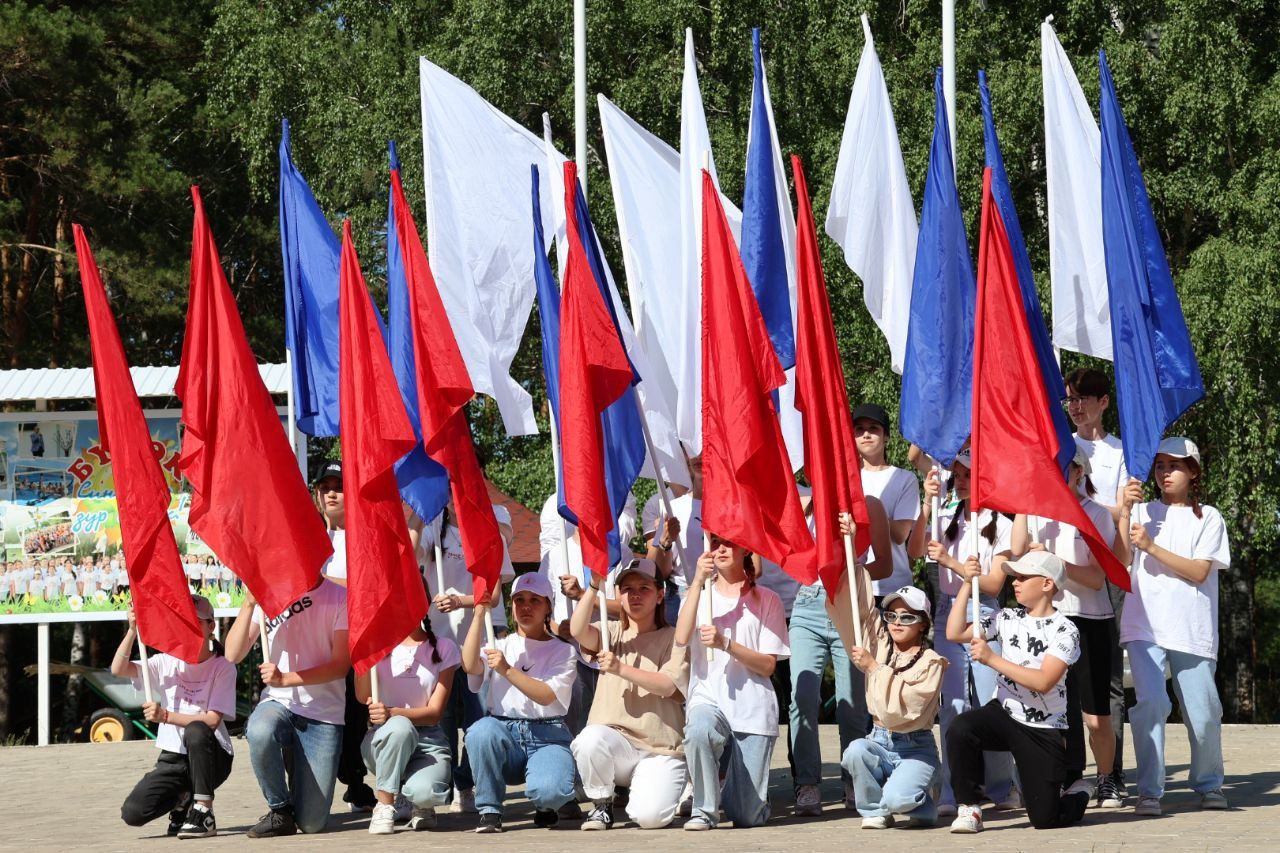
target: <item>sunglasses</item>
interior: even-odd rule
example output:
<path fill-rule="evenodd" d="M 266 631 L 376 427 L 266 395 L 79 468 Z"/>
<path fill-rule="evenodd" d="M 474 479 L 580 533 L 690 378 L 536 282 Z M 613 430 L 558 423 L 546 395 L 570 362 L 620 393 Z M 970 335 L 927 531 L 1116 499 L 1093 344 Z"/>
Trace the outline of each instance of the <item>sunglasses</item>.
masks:
<path fill-rule="evenodd" d="M 882 618 L 885 623 L 890 624 L 897 624 L 905 627 L 915 625 L 923 622 L 924 618 L 917 614 L 906 611 L 889 610 L 881 612 Z"/>

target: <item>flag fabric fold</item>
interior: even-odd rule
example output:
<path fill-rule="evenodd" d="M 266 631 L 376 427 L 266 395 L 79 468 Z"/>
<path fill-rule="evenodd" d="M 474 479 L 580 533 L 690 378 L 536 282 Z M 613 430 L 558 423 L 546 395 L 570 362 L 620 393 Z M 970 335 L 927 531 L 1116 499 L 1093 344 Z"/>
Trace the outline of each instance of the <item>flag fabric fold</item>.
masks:
<path fill-rule="evenodd" d="M 100 443 L 109 456 L 114 481 L 123 548 L 129 557 L 127 568 L 139 634 L 147 645 L 191 663 L 197 663 L 204 646 L 204 634 L 197 617 L 168 514 L 172 496 L 158 462 L 147 423 L 131 377 L 123 345 L 89 243 L 80 225 L 74 224 L 73 234 L 81 275 L 91 346 Z"/>
<path fill-rule="evenodd" d="M 826 233 L 842 248 L 847 265 L 862 281 L 864 304 L 887 341 L 893 372 L 903 374 L 912 296 L 912 285 L 917 247 L 918 227 L 892 108 L 866 14 L 862 15 L 864 46 L 856 73 L 840 146 L 825 227 Z"/>
<path fill-rule="evenodd" d="M 1056 457 L 1064 475 L 1077 449 L 1071 424 L 1062 405 L 1067 393 L 1045 322 L 1024 239 L 1018 220 L 994 122 L 990 95 L 984 71 L 979 71 L 979 86 L 984 125 L 984 136 L 986 167 L 991 170 L 991 193 L 1004 227 L 1012 254 L 1029 330 L 1050 404 L 1050 412 L 1058 442 Z"/>
<path fill-rule="evenodd" d="M 395 473 L 401 496 L 421 520 L 431 521 L 443 510 L 449 499 L 448 475 L 441 466 L 429 457 L 421 443 L 421 424 L 413 343 L 413 330 L 406 265 L 399 238 L 394 191 L 389 190 L 388 197 L 386 265 L 388 299 L 387 347 L 398 388 L 417 441 L 413 449 L 395 465 Z M 389 146 L 391 170 L 399 176 L 399 164 L 394 141 Z M 375 322 L 380 326 L 380 319 L 374 313 Z"/>
<path fill-rule="evenodd" d="M 975 291 L 974 273 L 955 178 L 940 68 L 935 76 L 935 121 L 912 284 L 909 325 L 901 387 L 900 426 L 902 434 L 944 466 L 950 465 L 970 434 L 973 322 Z"/>
<path fill-rule="evenodd" d="M 793 154 L 792 163 L 798 212 L 796 253 L 798 296 L 797 330 L 796 407 L 802 412 L 805 431 L 805 472 L 811 484 L 816 552 L 816 570 L 831 598 L 839 587 L 840 574 L 846 569 L 838 516 L 843 512 L 851 513 L 856 524 L 855 553 L 863 553 L 870 545 L 870 520 L 861 483 L 860 461 L 855 442 L 845 382 L 818 245 L 817 233 L 802 162 Z"/>
<path fill-rule="evenodd" d="M 1100 52 L 1101 100 L 1101 213 L 1111 318 L 1112 343 L 1120 431 L 1126 466 L 1132 475 L 1145 481 L 1164 433 L 1181 414 L 1204 396 L 1203 382 L 1136 155 L 1117 98 L 1104 52 Z"/>
<path fill-rule="evenodd" d="M 411 313 L 417 396 L 422 445 L 427 454 L 447 472 L 449 488 L 466 566 L 473 579 L 473 591 L 478 602 L 497 587 L 504 557 L 503 542 L 476 452 L 465 409 L 475 394 L 469 373 L 406 198 L 398 170 L 391 173 L 391 189 L 397 241 L 404 266 Z"/>
<path fill-rule="evenodd" d="M 635 376 L 599 278 L 598 260 L 592 257 L 595 240 L 581 195 L 574 162 L 565 163 L 564 179 L 569 248 L 561 300 L 560 375 L 559 398 L 564 500 L 579 529 L 584 565 L 596 574 L 604 577 L 621 553 L 610 554 L 610 533 L 617 543 L 616 520 L 645 455 L 642 441 L 630 461 L 630 482 L 626 481 L 626 471 L 615 474 L 621 486 L 617 510 L 613 507 L 608 468 L 617 466 L 619 450 L 636 449 L 618 441 L 632 436 L 639 438 L 638 412 L 630 395 Z M 617 413 L 606 412 L 619 401 Z"/>
<path fill-rule="evenodd" d="M 381 323 L 375 315 L 351 237 L 350 220 L 344 221 L 340 274 L 340 420 L 343 451 L 346 519 L 347 601 L 351 661 L 357 676 L 365 673 L 415 629 L 427 612 L 427 601 L 403 512 L 395 474 L 395 464 L 418 443 L 400 397 L 388 354 L 381 341 Z"/>
<path fill-rule="evenodd" d="M 1131 587 L 1127 570 L 1111 552 L 1111 543 L 1104 541 L 1062 475 L 1056 460 L 1057 436 L 1050 410 L 1052 403 L 1046 391 L 1019 283 L 1017 265 L 999 207 L 992 193 L 992 168 L 984 170 L 984 190 L 979 242 L 978 288 L 974 343 L 972 466 L 971 489 L 974 510 L 985 508 L 1010 513 L 1033 514 L 1075 526 L 1111 582 L 1126 590 Z"/>
<path fill-rule="evenodd" d="M 260 376 L 233 297 L 223 271 L 197 186 L 192 188 L 194 215 L 190 292 L 183 349 L 175 393 L 182 403 L 183 440 L 178 464 L 193 489 L 189 525 L 244 582 L 269 615 L 280 613 L 317 582 L 321 567 L 332 554 L 331 545 L 270 396 Z"/>
<path fill-rule="evenodd" d="M 702 354 L 702 417 L 704 490 L 702 528 L 780 565 L 790 575 L 806 585 L 817 579 L 813 539 L 808 531 L 770 394 L 784 382 L 784 376 L 744 270 L 711 175 L 704 170 L 701 195 L 703 207 L 701 314 Z"/>
<path fill-rule="evenodd" d="M 1098 125 L 1069 60 L 1048 20 L 1041 24 L 1042 72 L 1044 103 L 1045 153 L 1051 279 L 1053 340 L 1054 346 L 1107 360 L 1112 358 L 1111 329 L 1101 217 L 1100 136 Z"/>
<path fill-rule="evenodd" d="M 286 302 L 286 345 L 290 354 L 297 428 L 312 436 L 338 436 L 338 291 L 339 243 L 305 179 L 293 163 L 289 122 L 284 118 L 279 149 L 279 215 Z"/>

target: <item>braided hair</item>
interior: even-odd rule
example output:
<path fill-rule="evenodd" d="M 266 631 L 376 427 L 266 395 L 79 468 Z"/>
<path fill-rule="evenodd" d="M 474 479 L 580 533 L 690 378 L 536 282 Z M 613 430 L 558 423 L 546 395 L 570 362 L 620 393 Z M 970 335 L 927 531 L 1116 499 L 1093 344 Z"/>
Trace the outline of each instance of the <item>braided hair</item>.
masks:
<path fill-rule="evenodd" d="M 948 543 L 955 541 L 960 521 L 966 514 L 967 500 L 961 500 L 958 505 L 947 528 L 944 533 L 944 540 Z M 999 513 L 992 512 L 989 522 L 981 528 L 980 533 L 990 544 L 995 545 Z"/>
<path fill-rule="evenodd" d="M 420 628 L 425 634 L 432 647 L 432 654 L 431 659 L 432 663 L 437 664 L 441 662 L 437 639 L 430 621 L 429 610 L 423 616 L 420 624 Z M 425 595 L 429 603 L 431 600 L 430 589 L 426 578 L 424 576 L 422 580 Z"/>
<path fill-rule="evenodd" d="M 927 614 L 921 614 L 913 610 L 908 611 L 922 616 L 924 626 L 920 636 L 920 646 L 915 655 L 905 665 L 897 666 L 892 665 L 891 661 L 896 653 L 896 648 L 888 631 L 887 624 L 881 619 L 880 624 L 880 632 L 885 640 L 885 656 L 884 665 L 888 667 L 896 674 L 908 671 L 915 666 L 924 653 L 926 649 L 930 647 L 928 636 L 931 620 Z"/>

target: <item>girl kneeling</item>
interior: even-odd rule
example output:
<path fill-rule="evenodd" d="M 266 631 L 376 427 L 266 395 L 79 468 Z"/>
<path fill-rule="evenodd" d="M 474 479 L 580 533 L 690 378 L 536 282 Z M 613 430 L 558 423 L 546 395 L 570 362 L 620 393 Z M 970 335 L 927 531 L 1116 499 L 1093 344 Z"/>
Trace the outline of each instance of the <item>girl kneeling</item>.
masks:
<path fill-rule="evenodd" d="M 398 795 L 411 802 L 413 810 L 408 825 L 411 830 L 432 829 L 436 824 L 435 808 L 446 803 L 451 792 L 451 756 L 448 742 L 440 722 L 449 701 L 455 671 L 460 662 L 460 651 L 452 640 L 435 638 L 428 616 L 424 615 L 421 625 L 376 665 L 380 693 L 376 702 L 371 695 L 371 676 L 367 673 L 356 678 L 356 697 L 368 706 L 372 728 L 364 738 L 360 749 L 367 767 L 375 775 L 377 800 L 368 829 L 371 834 L 393 834 L 396 815 L 395 801 Z"/>
<path fill-rule="evenodd" d="M 778 731 L 777 699 L 770 680 L 778 660 L 789 657 L 788 633 L 782 603 L 774 592 L 757 586 L 747 550 L 712 535 L 709 550 L 698 559 L 696 574 L 679 617 L 674 639 L 678 647 L 690 646 L 690 675 L 686 709 L 685 749 L 693 791 L 692 817 L 683 825 L 686 830 L 707 830 L 716 827 L 720 807 L 737 828 L 763 825 L 769 818 L 768 787 L 770 762 Z M 714 581 L 712 622 L 695 629 L 705 582 Z M 725 770 L 724 785 L 720 785 L 720 771 Z"/>
<path fill-rule="evenodd" d="M 595 805 L 581 829 L 606 831 L 612 823 L 615 786 L 630 787 L 627 816 L 643 829 L 665 828 L 675 816 L 687 771 L 681 739 L 685 724 L 682 700 L 689 681 L 688 647 L 673 645 L 674 627 L 666 626 L 662 584 L 653 560 L 637 559 L 614 578 L 621 609 L 621 619 L 609 624 L 609 651 L 598 653 L 600 675 L 586 728 L 573 740 L 572 749 L 585 792 Z M 585 650 L 601 648 L 600 629 L 589 622 L 597 610 L 599 578 L 594 576 L 590 587 L 576 607 L 571 620 L 572 634 Z"/>
<path fill-rule="evenodd" d="M 570 749 L 571 737 L 564 721 L 576 676 L 576 652 L 573 645 L 558 638 L 550 629 L 552 591 L 546 577 L 535 572 L 518 576 L 512 588 L 512 612 L 518 630 L 480 652 L 488 603 L 478 604 L 462 649 L 462 664 L 473 692 L 479 693 L 487 681 L 487 715 L 466 730 L 466 747 L 475 784 L 476 807 L 481 818 L 476 833 L 502 832 L 502 808 L 507 783 L 524 779 L 527 797 L 535 804 L 535 825 L 549 828 L 558 822 L 557 809 L 574 798 L 575 767 Z"/>

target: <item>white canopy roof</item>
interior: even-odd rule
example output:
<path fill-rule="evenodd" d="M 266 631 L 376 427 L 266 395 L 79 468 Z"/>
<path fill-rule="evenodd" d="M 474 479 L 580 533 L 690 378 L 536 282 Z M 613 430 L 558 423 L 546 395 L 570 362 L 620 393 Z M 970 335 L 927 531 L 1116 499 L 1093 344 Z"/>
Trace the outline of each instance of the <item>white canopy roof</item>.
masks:
<path fill-rule="evenodd" d="M 81 368 L 59 368 L 0 370 L 0 402 L 47 400 L 92 399 L 96 396 L 92 368 Z M 130 369 L 135 387 L 140 397 L 171 397 L 178 373 L 178 366 L 137 366 Z M 289 372 L 286 364 L 258 364 L 259 371 L 269 392 L 273 394 L 287 394 L 290 386 Z"/>

